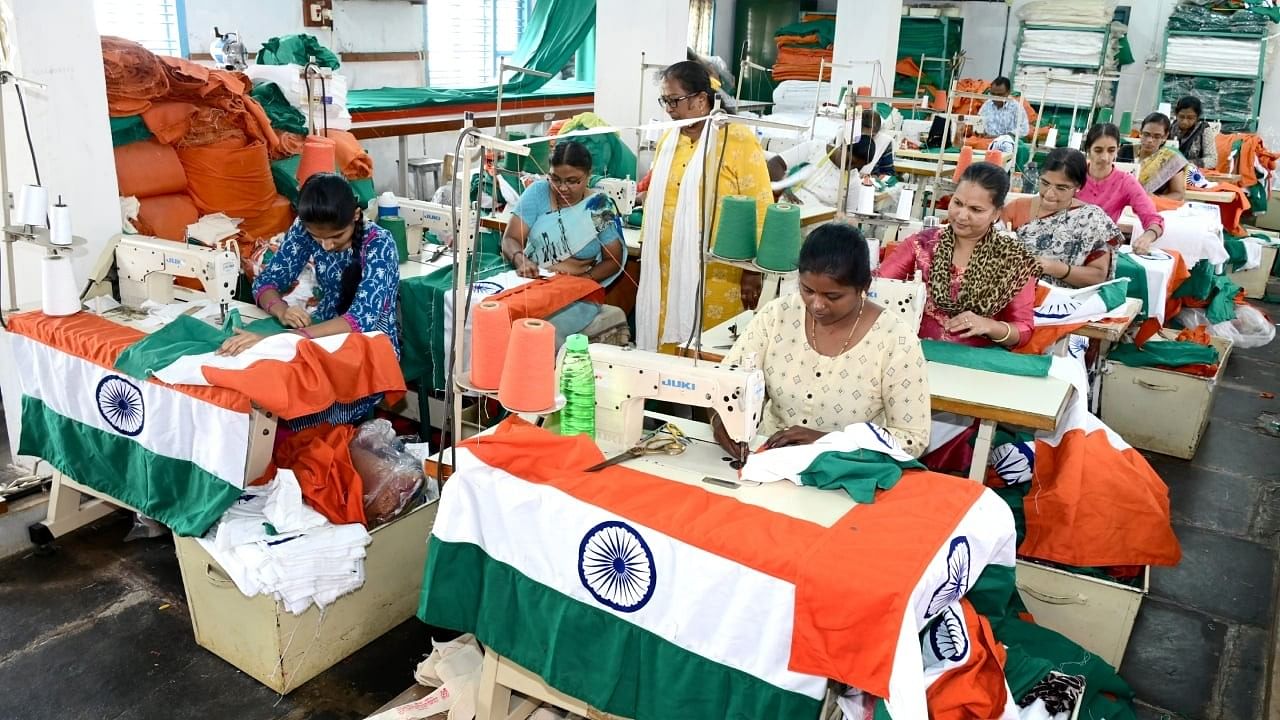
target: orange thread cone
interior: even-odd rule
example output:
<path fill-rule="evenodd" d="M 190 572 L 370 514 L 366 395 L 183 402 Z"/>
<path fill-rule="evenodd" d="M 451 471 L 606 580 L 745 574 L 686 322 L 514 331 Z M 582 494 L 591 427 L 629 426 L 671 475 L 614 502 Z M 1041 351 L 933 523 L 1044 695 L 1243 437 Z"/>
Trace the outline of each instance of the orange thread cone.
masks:
<path fill-rule="evenodd" d="M 298 183 L 303 183 L 312 175 L 318 173 L 332 173 L 336 171 L 336 142 L 331 138 L 313 135 L 306 138 L 297 173 Z"/>
<path fill-rule="evenodd" d="M 498 391 L 498 399 L 506 409 L 516 412 L 540 412 L 551 408 L 555 401 L 555 331 L 551 324 L 542 320 L 525 318 L 516 322 L 512 327 Z"/>
<path fill-rule="evenodd" d="M 511 331 L 511 322 L 507 306 L 498 301 L 487 301 L 479 304 L 472 313 L 471 360 L 471 382 L 474 387 L 483 390 L 497 390 L 500 384 Z"/>
<path fill-rule="evenodd" d="M 994 165 L 997 167 L 1003 167 L 1003 153 L 999 150 L 988 150 L 985 155 L 984 162 Z"/>
<path fill-rule="evenodd" d="M 961 148 L 954 175 L 954 180 L 958 182 L 964 172 L 973 161 L 973 149 L 967 145 Z"/>

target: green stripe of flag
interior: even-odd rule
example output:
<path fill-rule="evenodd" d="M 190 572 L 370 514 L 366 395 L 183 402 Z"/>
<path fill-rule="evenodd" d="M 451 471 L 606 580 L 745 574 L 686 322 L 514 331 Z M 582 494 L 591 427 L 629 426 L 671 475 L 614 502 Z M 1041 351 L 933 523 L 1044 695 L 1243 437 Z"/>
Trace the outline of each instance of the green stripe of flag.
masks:
<path fill-rule="evenodd" d="M 429 624 L 474 633 L 484 645 L 544 678 L 550 685 L 602 711 L 638 720 L 705 720 L 710 717 L 755 720 L 766 718 L 809 719 L 818 717 L 821 701 L 774 686 L 751 675 L 701 657 L 604 610 L 579 601 L 532 580 L 510 566 L 490 558 L 480 547 L 469 543 L 451 543 L 431 538 L 418 617 Z"/>
<path fill-rule="evenodd" d="M 108 432 L 58 414 L 37 398 L 24 395 L 22 399 L 22 427 L 18 453 L 43 458 L 59 471 L 81 484 L 114 498 L 167 525 L 179 536 L 201 536 L 241 495 L 242 491 L 191 462 L 153 453 L 126 436 Z"/>

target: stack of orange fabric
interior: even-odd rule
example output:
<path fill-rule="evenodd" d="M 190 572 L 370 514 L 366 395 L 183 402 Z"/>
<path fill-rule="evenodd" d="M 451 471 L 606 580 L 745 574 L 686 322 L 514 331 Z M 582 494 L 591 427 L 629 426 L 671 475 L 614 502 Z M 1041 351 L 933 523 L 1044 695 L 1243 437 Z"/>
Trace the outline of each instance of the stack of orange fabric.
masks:
<path fill-rule="evenodd" d="M 775 42 L 777 46 L 777 55 L 772 71 L 773 81 L 778 82 L 786 80 L 830 80 L 830 65 L 833 61 L 833 48 L 830 44 L 823 46 L 821 35 L 817 32 L 812 33 L 775 35 Z M 826 69 L 822 70 L 822 60 L 826 61 Z M 818 78 L 821 71 L 822 77 Z"/>
<path fill-rule="evenodd" d="M 294 219 L 288 201 L 276 194 L 268 158 L 281 151 L 281 142 L 260 104 L 248 95 L 253 83 L 243 74 L 211 69 L 179 58 L 157 56 L 136 43 L 118 37 L 101 38 L 110 115 L 118 117 L 139 115 L 156 139 L 115 148 L 120 195 L 140 198 L 139 231 L 177 241 L 184 240 L 186 227 L 204 214 L 221 213 L 242 219 L 243 250 L 249 251 L 257 240 L 285 231 Z"/>

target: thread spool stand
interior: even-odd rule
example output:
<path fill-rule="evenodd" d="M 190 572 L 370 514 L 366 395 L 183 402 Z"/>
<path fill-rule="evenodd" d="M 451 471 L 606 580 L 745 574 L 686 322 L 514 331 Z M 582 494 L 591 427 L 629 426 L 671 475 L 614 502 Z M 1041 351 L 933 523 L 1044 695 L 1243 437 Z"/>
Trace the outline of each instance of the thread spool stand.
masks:
<path fill-rule="evenodd" d="M 65 245 L 51 243 L 51 231 L 47 228 L 31 225 L 12 225 L 4 227 L 3 240 L 5 247 L 5 254 L 7 294 L 7 305 L 4 311 L 7 314 L 19 311 L 16 289 L 16 275 L 14 267 L 14 244 L 18 242 L 27 242 L 45 248 L 47 255 L 56 255 L 61 252 L 70 253 L 74 248 L 87 246 L 87 239 L 73 235 L 71 244 Z"/>

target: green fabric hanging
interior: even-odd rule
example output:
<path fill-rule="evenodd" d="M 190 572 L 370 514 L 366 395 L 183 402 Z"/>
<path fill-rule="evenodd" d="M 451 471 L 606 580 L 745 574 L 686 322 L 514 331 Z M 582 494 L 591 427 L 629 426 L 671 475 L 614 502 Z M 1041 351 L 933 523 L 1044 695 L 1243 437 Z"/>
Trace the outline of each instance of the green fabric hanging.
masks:
<path fill-rule="evenodd" d="M 1140 350 L 1134 343 L 1126 343 L 1114 347 L 1107 359 L 1132 367 L 1179 367 L 1187 365 L 1211 365 L 1219 362 L 1219 354 L 1216 348 L 1193 342 L 1181 341 L 1149 341 Z"/>
<path fill-rule="evenodd" d="M 274 82 L 264 82 L 255 85 L 250 94 L 264 108 L 272 129 L 304 135 L 308 133 L 307 120 L 302 112 L 289 103 L 280 87 Z"/>
<path fill-rule="evenodd" d="M 114 117 L 109 118 L 113 147 L 118 147 L 150 139 L 152 134 L 139 114 L 138 116 Z"/>
<path fill-rule="evenodd" d="M 307 65 L 313 56 L 317 65 L 334 70 L 338 70 L 341 64 L 338 56 L 326 47 L 314 36 L 307 34 L 296 34 L 270 38 L 264 43 L 257 56 L 256 63 L 262 65 L 285 65 L 290 64 Z"/>
<path fill-rule="evenodd" d="M 1247 263 L 1248 259 L 1248 255 L 1246 247 L 1242 237 L 1236 236 L 1229 233 L 1224 233 L 1224 246 L 1228 253 L 1229 257 L 1228 261 L 1232 272 L 1237 271 Z"/>
<path fill-rule="evenodd" d="M 595 25 L 595 0 L 541 0 L 534 4 L 533 16 L 526 26 L 510 64 L 555 74 L 560 72 L 573 57 Z M 483 87 L 464 89 L 436 88 L 384 88 L 373 90 L 353 90 L 348 93 L 348 109 L 353 113 L 390 107 L 404 109 L 462 102 L 485 102 L 497 100 L 497 84 Z M 504 84 L 504 102 L 514 100 L 521 93 L 533 93 L 548 83 L 548 79 L 520 73 L 509 78 Z"/>
<path fill-rule="evenodd" d="M 133 377 L 144 380 L 183 357 L 214 352 L 238 328 L 261 335 L 272 335 L 288 331 L 274 318 L 265 318 L 243 326 L 238 309 L 231 309 L 221 330 L 202 320 L 183 315 L 128 347 L 117 359 L 115 368 Z"/>
<path fill-rule="evenodd" d="M 1205 300 L 1209 298 L 1213 287 L 1214 266 L 1206 260 L 1201 260 L 1190 269 L 1190 277 L 1181 284 L 1173 293 L 1172 298 L 1191 298 L 1199 300 Z"/>
<path fill-rule="evenodd" d="M 902 475 L 904 469 L 925 469 L 918 461 L 898 461 L 883 453 L 870 450 L 861 449 L 856 451 L 838 452 L 827 452 L 820 455 L 804 470 L 799 473 L 801 484 L 822 489 L 843 489 L 856 503 L 869 504 L 874 502 L 876 490 L 889 490 L 895 486 Z"/>
<path fill-rule="evenodd" d="M 1215 275 L 1212 281 L 1213 291 L 1206 312 L 1209 323 L 1214 324 L 1234 320 L 1236 316 L 1236 310 L 1235 299 L 1239 293 L 1240 289 L 1226 274 Z"/>
<path fill-rule="evenodd" d="M 922 340 L 921 344 L 926 360 L 933 362 L 1012 375 L 1031 377 L 1044 377 L 1048 375 L 1052 360 L 1049 356 L 1020 354 L 996 347 L 980 348 L 957 343 L 932 340 Z"/>
<path fill-rule="evenodd" d="M 299 199 L 299 184 L 297 180 L 297 173 L 301 159 L 301 155 L 296 155 L 270 162 L 272 178 L 278 194 L 286 198 L 296 207 Z"/>
<path fill-rule="evenodd" d="M 1117 57 L 1117 65 L 1122 67 L 1133 63 L 1136 61 L 1127 35 L 1121 35 L 1118 42 Z"/>

